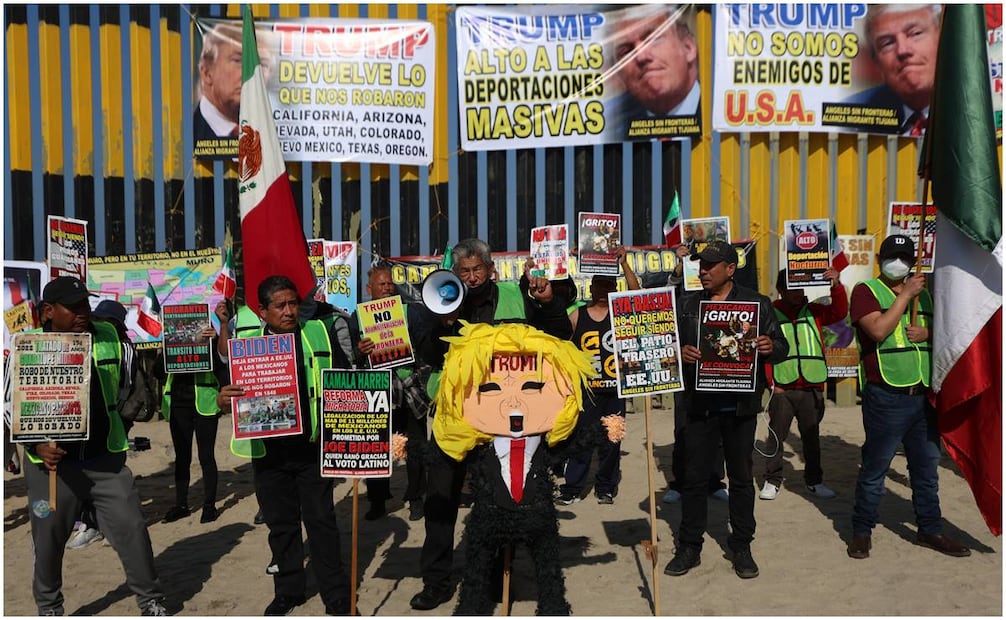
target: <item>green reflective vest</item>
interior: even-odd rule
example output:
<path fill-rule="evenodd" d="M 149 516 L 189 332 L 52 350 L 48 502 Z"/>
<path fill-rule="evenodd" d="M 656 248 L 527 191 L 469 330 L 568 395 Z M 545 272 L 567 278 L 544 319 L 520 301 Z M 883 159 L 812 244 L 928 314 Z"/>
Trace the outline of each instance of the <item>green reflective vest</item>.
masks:
<path fill-rule="evenodd" d="M 220 410 L 217 404 L 217 395 L 219 391 L 219 384 L 213 372 L 206 371 L 194 373 L 195 407 L 198 414 L 206 416 L 216 416 Z M 175 373 L 169 373 L 165 382 L 161 410 L 166 420 L 170 420 L 172 385 Z"/>
<path fill-rule="evenodd" d="M 814 384 L 824 383 L 827 379 L 827 368 L 822 346 L 822 337 L 816 321 L 806 304 L 799 312 L 795 320 L 791 321 L 787 315 L 777 308 L 774 308 L 783 334 L 789 344 L 789 353 L 785 360 L 773 366 L 773 376 L 776 384 L 782 386 L 794 384 L 802 377 L 806 382 Z"/>
<path fill-rule="evenodd" d="M 921 383 L 926 386 L 930 386 L 931 360 L 931 346 L 929 342 L 913 343 L 908 340 L 906 328 L 909 324 L 909 311 L 900 316 L 898 325 L 883 341 L 877 344 L 876 352 L 880 373 L 886 384 L 895 387 L 909 387 Z M 864 282 L 879 303 L 882 311 L 887 311 L 893 304 L 896 299 L 895 293 L 880 279 L 872 279 Z M 927 328 L 931 323 L 933 309 L 931 296 L 928 290 L 924 289 L 919 296 L 918 325 Z M 861 385 L 865 383 L 865 370 L 862 361 L 859 366 L 859 378 Z"/>
<path fill-rule="evenodd" d="M 494 324 L 525 320 L 526 316 L 523 295 L 520 290 L 519 283 L 513 281 L 497 282 L 498 297 L 494 315 Z M 434 398 L 439 387 L 441 369 L 432 372 L 427 382 L 427 392 L 431 398 Z"/>
<path fill-rule="evenodd" d="M 121 346 L 115 327 L 103 321 L 96 321 L 91 324 L 94 331 L 92 335 L 92 362 L 95 367 L 109 421 L 109 431 L 106 442 L 106 447 L 110 453 L 118 453 L 127 451 L 129 447 L 125 430 L 118 412 L 118 396 L 123 362 Z M 25 450 L 31 463 L 41 464 L 42 460 L 34 454 L 33 450 Z M 36 333 L 42 330 L 31 330 Z"/>
<path fill-rule="evenodd" d="M 249 306 L 243 305 L 237 309 L 236 316 L 235 329 L 232 337 L 237 338 L 244 338 L 262 334 L 263 323 L 258 315 Z"/>
<path fill-rule="evenodd" d="M 322 382 L 321 377 L 323 369 L 332 367 L 332 346 L 325 326 L 321 321 L 311 320 L 301 324 L 300 334 L 304 357 L 304 373 L 308 386 L 308 404 L 310 431 L 309 441 L 315 441 L 319 434 L 318 411 Z M 232 436 L 230 446 L 232 453 L 243 458 L 262 458 L 266 453 L 265 443 L 259 439 L 237 439 Z M 264 330 L 260 326 L 257 333 L 246 333 L 245 337 L 263 336 Z M 302 424 L 303 423 L 304 403 L 301 403 Z"/>

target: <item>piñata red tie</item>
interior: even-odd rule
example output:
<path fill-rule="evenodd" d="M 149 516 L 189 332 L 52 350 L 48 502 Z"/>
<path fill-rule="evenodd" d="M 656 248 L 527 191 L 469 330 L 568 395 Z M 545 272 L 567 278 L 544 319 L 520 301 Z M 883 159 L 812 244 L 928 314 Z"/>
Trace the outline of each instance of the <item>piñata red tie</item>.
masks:
<path fill-rule="evenodd" d="M 519 504 L 523 495 L 525 438 L 511 440 L 509 458 L 510 466 L 511 494 L 515 502 Z"/>

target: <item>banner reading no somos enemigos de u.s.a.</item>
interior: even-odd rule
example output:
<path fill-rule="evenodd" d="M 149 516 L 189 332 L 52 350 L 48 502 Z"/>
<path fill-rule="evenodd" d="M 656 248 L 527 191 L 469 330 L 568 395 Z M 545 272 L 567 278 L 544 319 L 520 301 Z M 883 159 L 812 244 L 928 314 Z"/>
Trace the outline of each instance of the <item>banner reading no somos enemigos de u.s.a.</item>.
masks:
<path fill-rule="evenodd" d="M 256 36 L 279 141 L 285 161 L 351 161 L 411 165 L 430 165 L 433 153 L 433 121 L 436 50 L 433 26 L 427 21 L 313 18 L 256 22 Z M 228 159 L 236 157 L 242 75 L 241 60 L 242 25 L 239 20 L 207 19 L 197 19 L 193 117 L 194 155 L 201 159 Z"/>

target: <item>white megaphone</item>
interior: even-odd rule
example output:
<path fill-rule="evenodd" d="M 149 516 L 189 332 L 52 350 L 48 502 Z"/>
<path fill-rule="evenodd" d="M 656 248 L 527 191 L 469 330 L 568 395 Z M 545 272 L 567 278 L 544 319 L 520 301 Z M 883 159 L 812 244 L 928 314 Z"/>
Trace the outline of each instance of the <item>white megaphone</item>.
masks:
<path fill-rule="evenodd" d="M 459 308 L 463 302 L 467 292 L 465 285 L 452 271 L 445 269 L 439 269 L 430 273 L 424 280 L 421 287 L 421 295 L 423 304 L 434 314 L 442 316 L 451 314 Z"/>

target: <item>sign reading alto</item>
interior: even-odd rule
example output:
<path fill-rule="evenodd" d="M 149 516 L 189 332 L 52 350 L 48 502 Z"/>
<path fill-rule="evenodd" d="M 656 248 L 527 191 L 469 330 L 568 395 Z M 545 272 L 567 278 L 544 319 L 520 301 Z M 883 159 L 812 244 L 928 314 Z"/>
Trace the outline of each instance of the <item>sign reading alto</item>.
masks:
<path fill-rule="evenodd" d="M 457 8 L 458 90 L 461 143 L 463 150 L 496 150 L 689 137 L 701 134 L 698 46 L 695 37 L 695 11 L 685 5 L 653 5 L 631 6 L 611 11 L 593 11 L 586 7 L 544 5 L 515 7 L 461 7 Z"/>
<path fill-rule="evenodd" d="M 433 157 L 433 120 L 436 55 L 433 25 L 427 21 L 311 18 L 295 20 L 256 21 L 256 34 L 279 141 L 285 161 L 350 161 L 429 166 Z M 193 115 L 195 154 L 196 158 L 229 159 L 237 155 L 237 133 L 241 79 L 241 21 L 198 18 L 197 22 L 197 72 L 199 76 Z"/>

